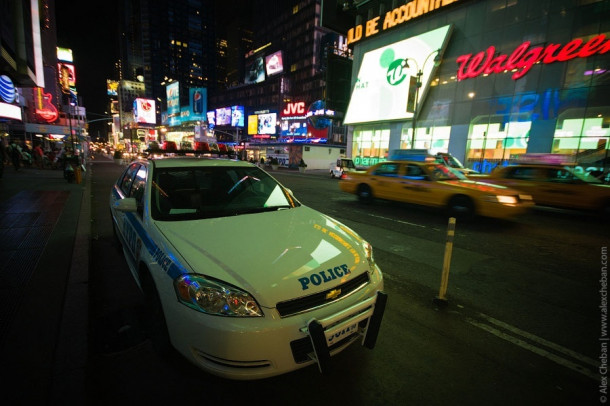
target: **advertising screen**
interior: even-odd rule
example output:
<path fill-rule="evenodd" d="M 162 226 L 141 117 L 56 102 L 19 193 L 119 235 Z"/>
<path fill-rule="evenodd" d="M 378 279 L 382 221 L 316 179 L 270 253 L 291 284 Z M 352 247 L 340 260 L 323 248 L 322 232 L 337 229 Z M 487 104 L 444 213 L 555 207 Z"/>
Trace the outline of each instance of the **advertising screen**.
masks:
<path fill-rule="evenodd" d="M 232 106 L 231 109 L 231 126 L 236 127 L 244 127 L 244 106 Z"/>
<path fill-rule="evenodd" d="M 195 120 L 199 120 L 203 119 L 204 115 L 207 110 L 207 88 L 189 88 L 189 103 L 190 107 L 191 119 Z"/>
<path fill-rule="evenodd" d="M 272 135 L 276 134 L 277 113 L 268 113 L 264 114 L 258 114 L 258 134 L 272 134 Z"/>
<path fill-rule="evenodd" d="M 216 125 L 215 112 L 214 110 L 206 112 L 208 124 L 209 126 L 213 126 Z"/>
<path fill-rule="evenodd" d="M 63 93 L 68 94 L 70 93 L 70 89 L 75 87 L 76 83 L 75 69 L 73 65 L 68 63 L 58 62 L 58 68 L 59 82 Z"/>
<path fill-rule="evenodd" d="M 150 99 L 136 98 L 134 101 L 134 116 L 136 123 L 152 124 L 156 124 L 155 100 Z"/>
<path fill-rule="evenodd" d="M 118 96 L 118 92 L 119 82 L 117 81 L 111 80 L 107 80 L 107 95 L 110 96 Z"/>
<path fill-rule="evenodd" d="M 443 27 L 379 48 L 364 53 L 343 124 L 352 124 L 391 120 L 412 119 L 415 105 L 420 105 L 424 99 L 432 78 L 435 68 L 435 59 L 440 59 L 445 48 L 451 32 L 451 25 Z M 411 79 L 417 75 L 421 70 L 421 86 L 418 91 L 416 100 L 414 88 L 416 81 Z M 409 104 L 409 94 L 411 99 Z"/>
<path fill-rule="evenodd" d="M 57 59 L 60 61 L 69 62 L 73 62 L 73 54 L 72 50 L 67 48 L 57 47 Z"/>
<path fill-rule="evenodd" d="M 246 64 L 246 70 L 244 83 L 245 82 L 246 84 L 259 83 L 265 80 L 265 72 L 264 65 L 262 57 L 257 57 L 251 61 Z"/>
<path fill-rule="evenodd" d="M 216 125 L 231 125 L 231 115 L 232 117 L 231 107 L 222 107 L 224 108 L 220 108 L 216 109 Z"/>
<path fill-rule="evenodd" d="M 269 76 L 283 72 L 283 66 L 282 51 L 277 51 L 265 57 L 265 67 L 267 76 Z"/>
<path fill-rule="evenodd" d="M 248 125 L 247 132 L 249 135 L 253 135 L 258 134 L 258 115 L 249 115 L 248 118 Z"/>

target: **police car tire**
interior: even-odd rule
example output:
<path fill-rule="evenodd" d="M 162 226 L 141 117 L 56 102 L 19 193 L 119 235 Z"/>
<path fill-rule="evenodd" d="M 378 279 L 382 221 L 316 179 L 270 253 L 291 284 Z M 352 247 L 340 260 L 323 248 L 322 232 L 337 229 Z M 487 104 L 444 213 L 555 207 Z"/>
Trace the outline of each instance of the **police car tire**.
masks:
<path fill-rule="evenodd" d="M 171 343 L 163 310 L 157 289 L 147 269 L 141 272 L 141 282 L 144 293 L 147 308 L 146 321 L 148 335 L 156 352 L 162 356 L 166 356 L 170 354 L 172 350 Z"/>
<path fill-rule="evenodd" d="M 330 177 L 334 179 L 335 178 L 334 173 L 333 171 L 330 171 Z"/>

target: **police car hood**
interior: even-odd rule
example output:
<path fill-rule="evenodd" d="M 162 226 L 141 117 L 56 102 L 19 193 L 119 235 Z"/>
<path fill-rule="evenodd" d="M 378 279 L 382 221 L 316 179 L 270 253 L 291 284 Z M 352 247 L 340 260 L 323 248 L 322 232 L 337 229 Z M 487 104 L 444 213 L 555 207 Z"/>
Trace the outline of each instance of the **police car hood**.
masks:
<path fill-rule="evenodd" d="M 182 258 L 186 267 L 194 272 L 229 283 L 252 294 L 260 305 L 273 308 L 277 302 L 312 294 L 329 289 L 355 277 L 368 270 L 368 262 L 362 245 L 363 241 L 358 235 L 340 223 L 308 207 L 301 206 L 285 210 L 193 221 L 157 222 L 157 227 L 173 247 L 176 258 Z"/>

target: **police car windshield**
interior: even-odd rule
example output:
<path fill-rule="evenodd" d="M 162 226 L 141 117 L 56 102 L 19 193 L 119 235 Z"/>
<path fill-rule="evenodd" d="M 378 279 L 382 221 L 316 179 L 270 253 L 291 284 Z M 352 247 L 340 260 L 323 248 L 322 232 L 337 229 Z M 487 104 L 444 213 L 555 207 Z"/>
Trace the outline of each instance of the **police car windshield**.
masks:
<path fill-rule="evenodd" d="M 191 220 L 249 214 L 275 210 L 294 208 L 299 204 L 288 194 L 284 188 L 265 172 L 256 167 L 235 167 L 231 166 L 223 167 L 214 166 L 212 167 L 192 167 L 158 168 L 154 171 L 152 184 L 151 199 L 151 214 L 154 219 L 168 221 Z"/>

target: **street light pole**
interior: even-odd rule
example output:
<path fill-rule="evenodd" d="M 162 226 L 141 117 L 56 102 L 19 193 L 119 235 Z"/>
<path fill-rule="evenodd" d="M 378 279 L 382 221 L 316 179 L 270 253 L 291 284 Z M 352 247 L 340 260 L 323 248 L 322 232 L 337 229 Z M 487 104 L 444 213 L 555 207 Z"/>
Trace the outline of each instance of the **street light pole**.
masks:
<path fill-rule="evenodd" d="M 421 78 L 423 74 L 422 68 L 424 69 L 428 60 L 431 56 L 435 55 L 434 60 L 434 67 L 438 66 L 440 62 L 440 48 L 431 52 L 425 59 L 421 70 L 415 59 L 408 57 L 404 59 L 403 66 L 408 69 L 410 68 L 408 61 L 412 61 L 415 66 L 416 73 L 415 92 L 415 98 L 413 115 L 412 122 L 411 149 L 414 149 L 415 143 L 415 135 L 417 116 L 419 112 L 419 91 L 422 85 Z"/>

